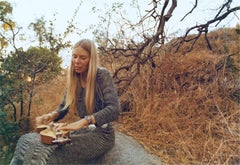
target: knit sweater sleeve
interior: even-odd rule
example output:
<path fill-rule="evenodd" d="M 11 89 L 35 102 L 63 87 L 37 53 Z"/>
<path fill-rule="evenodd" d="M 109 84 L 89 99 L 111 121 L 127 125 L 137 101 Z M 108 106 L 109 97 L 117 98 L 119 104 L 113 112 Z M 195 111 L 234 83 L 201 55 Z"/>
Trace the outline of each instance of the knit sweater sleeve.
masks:
<path fill-rule="evenodd" d="M 94 113 L 93 115 L 96 121 L 96 126 L 100 126 L 106 123 L 112 122 L 112 121 L 116 120 L 119 114 L 120 109 L 120 105 L 117 92 L 112 78 L 109 71 L 107 69 L 103 68 L 99 68 L 99 69 L 96 80 L 99 86 L 103 96 L 103 109 L 99 110 L 99 111 Z"/>
<path fill-rule="evenodd" d="M 63 108 L 65 107 L 66 94 L 65 94 L 61 103 L 55 111 L 56 113 L 57 111 L 59 115 L 58 116 L 54 121 L 55 122 L 56 122 L 62 119 L 62 117 L 63 119 L 66 114 L 67 114 L 68 110 L 68 106 L 67 108 Z"/>

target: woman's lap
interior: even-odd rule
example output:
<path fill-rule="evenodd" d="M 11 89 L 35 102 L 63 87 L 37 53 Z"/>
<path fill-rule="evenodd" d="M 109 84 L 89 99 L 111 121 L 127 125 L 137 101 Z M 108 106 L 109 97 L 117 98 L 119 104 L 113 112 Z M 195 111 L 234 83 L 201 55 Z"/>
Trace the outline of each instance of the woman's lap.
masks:
<path fill-rule="evenodd" d="M 51 161 L 56 162 L 56 160 L 61 159 L 62 161 L 66 161 L 66 163 L 69 163 L 69 159 L 70 159 L 72 163 L 79 163 L 80 160 L 84 161 L 83 162 L 87 161 L 91 161 L 98 157 L 102 155 L 113 147 L 115 138 L 114 133 L 112 128 L 98 128 L 94 130 L 84 130 L 80 131 L 77 135 L 71 135 L 72 143 L 73 144 L 69 144 L 56 148 L 49 161 L 51 165 Z"/>
<path fill-rule="evenodd" d="M 115 139 L 114 130 L 110 125 L 109 128 L 97 128 L 93 130 L 84 129 L 70 136 L 72 143 L 63 145 L 46 145 L 41 143 L 40 139 L 39 134 L 35 133 L 31 133 L 23 135 L 19 140 L 15 151 L 14 156 L 10 164 L 25 164 L 29 163 L 34 164 L 32 163 L 41 164 L 49 164 L 80 163 L 88 163 L 92 161 L 98 157 L 102 155 L 113 147 Z"/>

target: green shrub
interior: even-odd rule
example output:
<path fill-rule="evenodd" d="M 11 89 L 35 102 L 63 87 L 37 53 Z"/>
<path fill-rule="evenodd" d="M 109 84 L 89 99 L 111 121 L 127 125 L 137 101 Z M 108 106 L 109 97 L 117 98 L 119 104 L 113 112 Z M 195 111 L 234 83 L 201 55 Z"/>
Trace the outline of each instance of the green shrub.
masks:
<path fill-rule="evenodd" d="M 3 109 L 0 109 L 0 146 L 0 164 L 9 164 L 10 161 L 14 152 L 15 147 L 18 139 L 20 135 L 19 131 L 19 127 L 17 123 L 9 121 L 6 116 L 7 116 Z"/>

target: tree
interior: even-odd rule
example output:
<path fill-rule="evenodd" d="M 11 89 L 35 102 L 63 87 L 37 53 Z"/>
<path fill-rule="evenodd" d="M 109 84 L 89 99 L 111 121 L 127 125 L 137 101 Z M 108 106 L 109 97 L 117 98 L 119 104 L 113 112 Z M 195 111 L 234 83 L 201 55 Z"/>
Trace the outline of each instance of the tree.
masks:
<path fill-rule="evenodd" d="M 48 26 L 46 23 L 48 21 L 46 21 L 43 16 L 42 18 L 37 19 L 36 22 L 30 23 L 29 28 L 34 30 L 35 33 L 38 39 L 39 45 L 41 47 L 48 47 L 53 54 L 58 54 L 61 49 L 67 48 L 71 46 L 70 41 L 66 41 L 65 43 L 64 39 L 66 39 L 67 35 L 68 35 L 73 31 L 75 27 L 72 25 L 72 21 L 69 25 L 64 33 L 65 34 L 54 34 L 54 21 L 50 21 Z"/>
<path fill-rule="evenodd" d="M 61 58 L 56 55 L 52 55 L 50 51 L 46 48 L 36 47 L 30 47 L 27 51 L 22 53 L 20 58 L 14 53 L 6 58 L 2 64 L 2 69 L 6 78 L 14 83 L 8 84 L 8 86 L 13 89 L 10 95 L 9 94 L 9 99 L 12 104 L 15 108 L 15 103 L 18 103 L 20 101 L 21 106 L 24 106 L 20 108 L 20 114 L 19 118 L 27 117 L 27 122 L 30 116 L 32 99 L 33 96 L 35 84 L 39 84 L 46 83 L 46 81 L 57 75 L 61 70 L 60 63 L 61 65 Z M 14 111 L 14 119 L 17 119 L 16 113 L 16 109 Z M 16 88 L 21 85 L 22 92 Z M 29 123 L 26 124 L 26 129 L 28 129 Z M 20 67 L 16 66 L 17 62 Z M 25 109 L 24 107 L 28 107 Z"/>
<path fill-rule="evenodd" d="M 61 65 L 61 58 L 55 54 L 51 55 L 51 53 L 48 49 L 39 47 L 32 47 L 27 50 L 26 55 L 26 62 L 24 66 L 26 67 L 27 72 L 28 76 L 27 79 L 29 83 L 27 88 L 28 90 L 29 95 L 28 99 L 27 116 L 26 131 L 27 129 L 28 131 L 30 114 L 31 112 L 32 98 L 34 94 L 34 90 L 35 84 L 40 84 L 45 83 L 50 79 L 55 76 L 58 75 L 61 70 L 60 63 Z"/>
<path fill-rule="evenodd" d="M 12 105 L 13 117 L 14 121 L 21 120 L 25 117 L 27 118 L 26 129 L 27 131 L 29 127 L 28 121 L 31 113 L 31 101 L 34 94 L 34 88 L 36 84 L 44 83 L 44 80 L 48 80 L 59 73 L 61 69 L 60 65 L 62 60 L 58 57 L 58 53 L 62 50 L 66 48 L 70 47 L 70 41 L 65 41 L 68 35 L 72 33 L 75 29 L 74 24 L 74 15 L 73 17 L 63 34 L 55 34 L 54 25 L 54 21 L 50 20 L 48 26 L 47 22 L 43 18 L 37 19 L 37 22 L 30 23 L 29 28 L 32 28 L 39 40 L 33 42 L 40 44 L 38 47 L 31 47 L 26 51 L 21 47 L 17 47 L 18 43 L 24 39 L 24 35 L 20 34 L 21 28 L 17 26 L 15 22 L 10 19 L 7 14 L 11 14 L 12 10 L 11 4 L 5 1 L 1 3 L 1 17 L 0 22 L 2 26 L 0 33 L 1 39 L 0 41 L 4 41 L 7 43 L 6 46 L 1 49 L 1 65 L 0 72 L 5 81 L 2 81 L 2 85 L 1 90 L 4 91 L 2 99 L 4 98 L 5 105 Z M 10 52 L 4 51 L 7 46 Z M 17 112 L 19 109 L 19 117 L 17 117 Z M 19 104 L 19 108 L 16 108 L 16 104 Z M 74 12 L 76 13 L 78 9 Z"/>
<path fill-rule="evenodd" d="M 18 134 L 19 127 L 17 123 L 10 121 L 6 114 L 2 109 L 4 105 L 0 102 L 0 140 L 0 147 L 1 145 L 0 152 L 0 164 L 7 164 L 9 163 L 9 159 L 11 158 L 15 148 L 15 143 L 19 137 L 19 132 Z"/>
<path fill-rule="evenodd" d="M 10 159 L 15 148 L 15 144 L 14 142 L 18 139 L 19 129 L 18 125 L 15 121 L 17 120 L 11 118 L 11 115 L 8 115 L 9 110 L 13 110 L 14 113 L 16 113 L 16 107 L 12 100 L 10 99 L 9 95 L 12 89 L 10 87 L 13 82 L 13 81 L 8 79 L 4 73 L 1 66 L 4 59 L 5 54 L 4 53 L 5 48 L 7 48 L 9 44 L 9 39 L 8 41 L 7 35 L 10 29 L 15 27 L 15 23 L 7 16 L 12 13 L 12 9 L 11 4 L 5 1 L 0 1 L 0 55 L 0 147 L 0 155 L 1 159 L 0 160 L 0 164 L 7 164 L 9 159 L 9 157 Z"/>
<path fill-rule="evenodd" d="M 1 1 L 0 4 L 0 27 L 1 25 L 0 32 L 0 61 L 2 61 L 2 51 L 7 47 L 9 43 L 8 42 L 8 38 L 6 36 L 6 31 L 7 33 L 10 29 L 15 27 L 15 23 L 9 18 L 9 16 L 12 12 L 12 8 L 11 4 L 6 1 Z"/>
<path fill-rule="evenodd" d="M 29 47 L 26 51 L 21 47 L 17 46 L 19 42 L 23 41 L 24 37 L 24 34 L 20 34 L 21 28 L 11 19 L 12 7 L 10 3 L 6 1 L 1 1 L 0 4 L 0 129 L 0 143 L 1 147 L 0 152 L 1 159 L 0 163 L 7 164 L 12 154 L 19 134 L 19 126 L 24 126 L 20 130 L 24 132 L 29 130 L 29 120 L 31 113 L 32 98 L 34 94 L 34 88 L 36 84 L 44 83 L 58 74 L 61 70 L 61 58 L 57 55 L 60 51 L 70 46 L 70 41 L 64 41 L 64 39 L 75 30 L 73 25 L 74 21 L 74 17 L 70 22 L 64 33 L 62 34 L 55 35 L 53 21 L 50 21 L 49 27 L 46 22 L 42 22 L 39 18 L 36 23 L 30 23 L 34 26 L 34 30 L 39 38 L 39 46 L 33 47 Z"/>
<path fill-rule="evenodd" d="M 176 52 L 184 43 L 185 42 L 191 42 L 192 44 L 192 45 L 188 51 L 187 49 L 187 52 L 192 50 L 197 40 L 201 37 L 199 36 L 204 35 L 205 40 L 210 51 L 211 49 L 212 51 L 212 47 L 210 42 L 208 38 L 209 27 L 215 24 L 215 26 L 216 26 L 227 17 L 231 14 L 239 10 L 240 10 L 240 6 L 231 7 L 232 0 L 227 0 L 220 6 L 216 12 L 216 14 L 213 19 L 205 21 L 207 22 L 205 23 L 191 27 L 188 29 L 183 37 L 179 37 L 176 43 L 175 44 L 177 47 Z M 186 18 L 189 14 L 191 14 L 198 4 L 198 0 L 195 0 L 195 3 L 193 7 L 182 19 L 182 20 Z M 197 35 L 196 35 L 193 37 L 189 37 L 189 36 L 193 31 L 197 31 Z"/>
<path fill-rule="evenodd" d="M 105 16 L 102 16 L 103 20 L 101 23 L 105 21 L 105 24 L 99 24 L 98 28 L 95 32 L 101 54 L 105 57 L 112 58 L 119 63 L 111 69 L 114 70 L 113 77 L 119 88 L 119 93 L 120 95 L 126 91 L 128 87 L 136 76 L 140 74 L 141 68 L 146 65 L 154 69 L 156 65 L 153 59 L 159 57 L 160 53 L 165 51 L 163 48 L 166 42 L 167 37 L 166 34 L 165 27 L 167 23 L 172 17 L 174 12 L 177 7 L 177 0 L 152 0 L 151 3 L 152 7 L 146 10 L 145 14 L 142 16 L 137 1 L 132 1 L 132 6 L 136 8 L 139 14 L 139 20 L 134 23 L 130 20 L 122 16 L 121 6 L 116 7 L 115 3 L 108 11 Z M 216 14 L 211 20 L 207 20 L 206 23 L 194 26 L 188 29 L 183 37 L 179 37 L 174 44 L 169 47 L 179 49 L 184 43 L 189 42 L 193 43 L 191 49 L 186 51 L 191 51 L 194 45 L 200 36 L 204 35 L 206 41 L 209 49 L 211 50 L 211 45 L 207 35 L 208 33 L 209 26 L 213 25 L 217 26 L 219 22 L 220 22 L 230 15 L 239 10 L 240 10 L 240 6 L 231 7 L 232 0 L 224 1 L 222 5 L 216 9 Z M 118 33 L 110 37 L 109 30 L 113 21 L 114 25 L 119 28 Z M 197 8 L 199 1 L 195 0 L 191 10 L 183 16 L 183 20 Z M 192 37 L 190 33 L 197 29 L 197 34 Z M 120 20 L 111 20 L 118 18 L 112 15 L 120 15 Z M 103 29 L 107 29 L 104 32 Z"/>

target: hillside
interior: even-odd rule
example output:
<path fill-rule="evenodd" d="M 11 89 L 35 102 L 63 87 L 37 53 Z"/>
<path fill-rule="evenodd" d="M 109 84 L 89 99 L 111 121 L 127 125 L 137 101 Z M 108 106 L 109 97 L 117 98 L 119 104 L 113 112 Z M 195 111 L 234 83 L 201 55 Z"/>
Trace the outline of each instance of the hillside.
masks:
<path fill-rule="evenodd" d="M 207 50 L 204 40 L 200 39 L 193 51 L 187 54 L 183 53 L 189 45 L 186 43 L 178 53 L 164 53 L 159 59 L 155 59 L 157 66 L 155 69 L 148 67 L 142 68 L 142 75 L 136 78 L 126 93 L 120 97 L 121 103 L 127 103 L 129 108 L 129 112 L 122 112 L 117 122 L 119 123 L 117 129 L 133 137 L 143 144 L 149 152 L 157 155 L 167 164 L 233 164 L 239 162 L 240 158 L 239 143 L 240 134 L 239 125 L 240 110 L 239 102 L 240 94 L 239 69 L 240 65 L 239 52 L 239 34 L 233 29 L 221 29 L 209 34 L 210 39 L 213 47 L 212 51 Z M 65 87 L 66 77 L 66 73 L 64 72 L 53 80 L 43 85 L 36 88 L 33 104 L 32 120 L 39 115 L 46 113 L 55 109 L 61 101 Z"/>

